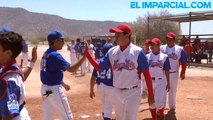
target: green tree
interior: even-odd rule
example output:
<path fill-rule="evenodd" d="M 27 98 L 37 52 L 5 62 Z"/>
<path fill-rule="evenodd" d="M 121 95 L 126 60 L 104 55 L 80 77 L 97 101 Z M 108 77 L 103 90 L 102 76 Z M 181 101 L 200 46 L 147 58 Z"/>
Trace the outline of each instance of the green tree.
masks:
<path fill-rule="evenodd" d="M 160 40 L 164 42 L 165 40 L 165 35 L 169 32 L 173 32 L 177 35 L 179 35 L 179 31 L 178 24 L 174 22 L 165 21 L 160 19 L 153 19 L 156 18 L 165 17 L 171 15 L 168 11 L 161 11 L 158 13 L 156 13 L 150 14 L 148 11 L 146 15 L 142 16 L 144 17 L 139 16 L 136 21 L 131 24 L 133 29 L 133 31 L 136 36 L 137 45 L 138 44 L 143 44 L 146 39 L 151 39 L 156 37 L 160 39 Z M 150 18 L 149 21 L 149 30 L 148 29 L 148 17 Z M 148 30 L 149 32 L 149 34 L 148 35 Z"/>

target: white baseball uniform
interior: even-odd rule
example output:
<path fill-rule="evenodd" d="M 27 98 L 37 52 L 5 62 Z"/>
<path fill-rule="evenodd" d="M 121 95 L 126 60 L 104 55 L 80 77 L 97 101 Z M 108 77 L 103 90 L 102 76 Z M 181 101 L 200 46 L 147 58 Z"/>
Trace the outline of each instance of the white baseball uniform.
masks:
<path fill-rule="evenodd" d="M 121 51 L 120 46 L 116 46 L 110 49 L 102 61 L 101 59 L 99 65 L 101 70 L 111 65 L 112 66 L 113 76 L 113 84 L 114 86 L 112 95 L 113 101 L 113 103 L 115 107 L 116 117 L 117 120 L 136 120 L 137 118 L 138 109 L 140 105 L 141 97 L 141 81 L 138 76 L 138 71 L 142 71 L 150 69 L 149 68 L 147 59 L 143 52 L 141 48 L 131 43 L 130 44 L 124 51 Z"/>
<path fill-rule="evenodd" d="M 179 69 L 180 63 L 186 63 L 187 61 L 187 57 L 182 47 L 181 47 L 177 45 L 175 45 L 171 48 L 168 47 L 167 44 L 166 45 L 162 45 L 161 48 L 161 52 L 162 52 L 168 55 L 171 68 L 170 71 L 170 88 L 168 96 L 168 100 L 170 109 L 175 109 L 176 107 L 176 93 L 178 81 L 179 73 Z"/>
<path fill-rule="evenodd" d="M 152 77 L 152 81 L 154 94 L 155 102 L 155 107 L 158 111 L 159 110 L 165 107 L 166 103 L 166 88 L 167 82 L 165 72 L 165 70 L 169 70 L 170 69 L 170 65 L 169 60 L 166 54 L 160 52 L 159 54 L 155 55 L 155 54 L 151 52 L 152 53 L 147 54 L 147 56 L 149 63 L 149 67 L 150 73 Z"/>
<path fill-rule="evenodd" d="M 74 49 L 75 45 L 73 44 L 69 44 L 69 46 L 70 58 L 71 64 L 75 64 L 77 61 L 75 47 Z"/>
<path fill-rule="evenodd" d="M 94 45 L 93 44 L 89 44 L 88 46 L 88 50 L 91 55 L 94 56 Z M 89 72 L 92 72 L 93 68 L 90 62 L 86 59 L 86 63 L 87 69 Z"/>

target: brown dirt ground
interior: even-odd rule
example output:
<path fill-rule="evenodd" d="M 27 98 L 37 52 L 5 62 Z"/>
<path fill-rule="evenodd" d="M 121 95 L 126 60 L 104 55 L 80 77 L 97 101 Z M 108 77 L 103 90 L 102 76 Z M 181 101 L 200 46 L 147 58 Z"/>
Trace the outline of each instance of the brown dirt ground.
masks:
<path fill-rule="evenodd" d="M 187 69 L 186 78 L 184 81 L 179 81 L 177 93 L 177 103 L 176 116 L 167 114 L 168 110 L 165 111 L 166 115 L 166 120 L 209 120 L 212 118 L 213 110 L 212 111 L 213 105 L 213 87 L 212 89 L 213 83 L 213 76 L 211 68 L 192 67 Z M 101 109 L 100 105 L 101 105 L 97 94 L 97 98 L 91 99 L 89 97 L 89 80 L 92 73 L 87 73 L 87 75 L 82 77 L 77 77 L 65 71 L 64 76 L 65 81 L 71 86 L 71 90 L 65 92 L 68 98 L 72 111 L 75 120 L 83 120 L 81 117 L 83 115 L 90 115 L 91 117 L 84 119 L 84 120 L 101 120 L 101 117 L 95 117 L 96 114 L 100 113 Z M 35 66 L 26 83 L 26 93 L 27 91 L 26 100 L 26 106 L 32 119 L 33 120 L 41 120 L 42 116 L 42 107 L 40 93 L 40 88 L 41 84 L 39 76 L 40 62 L 41 56 L 47 48 L 47 46 L 38 45 L 38 59 Z M 150 112 L 147 110 L 148 106 L 146 101 L 148 99 L 142 99 L 142 103 L 140 107 L 139 111 L 143 111 L 138 113 L 138 120 L 151 120 Z M 65 58 L 65 59 L 69 61 L 69 53 L 64 45 L 64 49 L 60 51 Z M 61 119 L 56 114 L 55 120 Z M 20 62 L 20 56 L 16 61 Z"/>

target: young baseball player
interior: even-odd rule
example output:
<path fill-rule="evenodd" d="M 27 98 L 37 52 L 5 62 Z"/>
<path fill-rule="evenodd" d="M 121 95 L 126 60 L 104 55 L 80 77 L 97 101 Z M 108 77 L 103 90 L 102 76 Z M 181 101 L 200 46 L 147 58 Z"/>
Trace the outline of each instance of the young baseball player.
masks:
<path fill-rule="evenodd" d="M 87 39 L 87 41 L 88 49 L 91 55 L 94 56 L 95 48 L 93 44 L 91 43 L 91 39 Z M 86 58 L 87 71 L 90 72 L 91 72 L 93 68 L 88 60 Z"/>
<path fill-rule="evenodd" d="M 27 67 L 22 68 L 22 70 L 24 75 L 25 81 L 27 79 L 32 70 L 37 59 L 37 46 L 36 46 L 32 48 L 32 54 L 31 52 L 32 56 L 32 57 L 30 61 L 28 61 Z M 0 33 L 7 32 L 15 32 L 10 28 L 2 28 L 0 31 Z"/>
<path fill-rule="evenodd" d="M 20 67 L 23 67 L 24 60 L 30 61 L 28 59 L 28 45 L 24 39 L 23 44 L 23 48 L 21 54 L 21 60 Z"/>
<path fill-rule="evenodd" d="M 67 44 L 67 49 L 70 53 L 70 62 L 71 64 L 75 64 L 77 61 L 75 49 L 74 50 L 75 45 L 75 41 L 73 40 L 72 39 L 70 44 Z"/>
<path fill-rule="evenodd" d="M 64 44 L 64 38 L 63 34 L 58 31 L 54 30 L 56 31 L 50 31 L 50 32 L 47 37 L 48 43 L 49 43 L 49 47 L 44 53 L 42 57 L 40 75 L 42 84 L 41 88 L 41 92 L 43 103 L 43 120 L 53 120 L 54 118 L 54 113 L 58 112 L 60 115 L 62 120 L 73 120 L 72 115 L 68 101 L 66 96 L 63 91 L 62 87 L 63 87 L 67 90 L 70 90 L 70 86 L 64 83 L 63 78 L 63 73 L 64 71 L 73 72 L 77 71 L 78 67 L 82 64 L 86 57 L 84 56 L 75 64 L 71 66 L 57 51 L 57 50 L 61 50 Z"/>
<path fill-rule="evenodd" d="M 141 95 L 141 82 L 140 77 L 141 73 L 143 73 L 147 84 L 148 92 L 148 101 L 150 105 L 154 103 L 154 98 L 151 77 L 149 71 L 149 67 L 147 59 L 142 49 L 136 45 L 132 44 L 130 39 L 131 37 L 132 31 L 129 25 L 127 24 L 122 24 L 117 27 L 118 28 L 113 28 L 109 30 L 111 33 L 115 33 L 115 37 L 118 45 L 110 49 L 107 53 L 104 58 L 100 60 L 99 64 L 93 60 L 87 51 L 86 54 L 87 57 L 98 72 L 99 71 L 108 68 L 111 66 L 113 74 L 113 85 L 114 85 L 112 97 L 113 99 L 113 104 L 115 107 L 116 116 L 116 120 L 137 120 L 137 116 L 139 105 L 140 107 Z"/>
<path fill-rule="evenodd" d="M 23 47 L 22 43 L 23 39 L 22 36 L 17 33 L 13 32 L 4 32 L 0 33 L 0 62 L 1 66 L 0 81 L 0 116 L 1 116 L 3 120 L 30 120 L 30 118 L 27 111 L 25 107 L 24 108 L 25 102 L 24 100 L 25 98 L 24 81 L 25 79 L 21 69 L 16 62 L 16 58 L 21 52 Z"/>
<path fill-rule="evenodd" d="M 147 56 L 149 63 L 149 67 L 150 73 L 152 77 L 152 82 L 154 94 L 155 101 L 155 105 L 154 106 L 150 106 L 150 111 L 152 115 L 153 120 L 157 120 L 156 119 L 157 116 L 158 120 L 164 120 L 164 109 L 166 105 L 166 92 L 169 91 L 170 86 L 169 79 L 169 75 L 170 65 L 168 56 L 165 54 L 160 52 L 161 41 L 157 38 L 155 38 L 150 41 L 151 51 Z M 158 114 L 156 115 L 156 109 Z"/>
<path fill-rule="evenodd" d="M 110 67 L 106 68 L 108 69 L 104 69 L 102 70 L 97 72 L 95 69 L 93 71 L 90 82 L 90 96 L 92 99 L 95 95 L 94 90 L 95 81 L 97 84 L 97 90 L 100 95 L 102 103 L 102 111 L 103 119 L 106 120 L 111 120 L 112 110 L 111 96 L 113 87 L 113 79 Z M 102 53 L 105 55 L 112 46 L 113 45 L 107 44 L 105 44 L 102 48 Z"/>
<path fill-rule="evenodd" d="M 85 76 L 86 74 L 86 59 L 81 65 L 80 69 L 81 67 L 81 76 Z M 80 48 L 81 52 L 81 55 L 80 57 L 81 59 L 85 50 L 85 44 L 82 40 Z"/>
<path fill-rule="evenodd" d="M 145 39 L 144 46 L 143 50 L 145 54 L 149 54 L 151 52 L 150 47 L 150 41 L 148 38 L 146 41 Z M 142 80 L 142 97 L 147 96 L 147 90 L 146 83 L 143 77 L 141 78 Z"/>
<path fill-rule="evenodd" d="M 101 42 L 96 42 L 95 58 L 98 59 L 99 59 L 103 57 L 103 54 L 101 50 L 102 46 Z"/>
<path fill-rule="evenodd" d="M 166 36 L 166 40 L 167 44 L 161 46 L 161 52 L 162 52 L 168 55 L 170 63 L 171 68 L 169 72 L 170 72 L 170 89 L 168 95 L 168 100 L 170 111 L 168 112 L 175 113 L 176 105 L 176 93 L 178 81 L 179 71 L 179 66 L 182 65 L 182 69 L 180 75 L 181 80 L 184 80 L 185 78 L 185 74 L 187 61 L 187 57 L 185 52 L 184 52 L 183 48 L 175 44 L 176 40 L 176 36 L 173 32 L 169 32 Z"/>

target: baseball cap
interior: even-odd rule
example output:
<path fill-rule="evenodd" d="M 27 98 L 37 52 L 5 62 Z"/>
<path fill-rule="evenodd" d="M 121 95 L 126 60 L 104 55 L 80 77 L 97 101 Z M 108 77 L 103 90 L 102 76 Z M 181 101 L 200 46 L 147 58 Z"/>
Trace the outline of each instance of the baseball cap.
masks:
<path fill-rule="evenodd" d="M 121 24 L 116 28 L 112 28 L 108 31 L 111 33 L 123 33 L 124 32 L 130 34 L 132 33 L 131 27 L 127 24 Z"/>
<path fill-rule="evenodd" d="M 1 32 L 12 32 L 14 31 L 10 28 L 2 28 L 0 31 Z"/>
<path fill-rule="evenodd" d="M 148 39 L 146 41 L 145 39 L 145 44 L 150 44 L 150 41 L 152 40 Z"/>
<path fill-rule="evenodd" d="M 151 39 L 149 43 L 151 44 L 160 45 L 161 43 L 160 39 L 158 38 L 153 38 L 152 41 Z"/>
<path fill-rule="evenodd" d="M 169 32 L 168 34 L 167 32 L 166 38 L 175 39 L 176 37 L 176 36 L 173 32 Z"/>
<path fill-rule="evenodd" d="M 111 41 L 113 39 L 111 37 L 107 37 L 107 41 Z"/>
<path fill-rule="evenodd" d="M 113 47 L 113 45 L 111 44 L 107 44 L 103 45 L 103 46 L 101 50 L 104 56 L 106 54 L 111 47 Z"/>
<path fill-rule="evenodd" d="M 60 32 L 56 30 L 52 31 L 50 31 L 47 38 L 49 43 L 50 43 L 57 39 L 64 39 L 64 35 Z"/>

